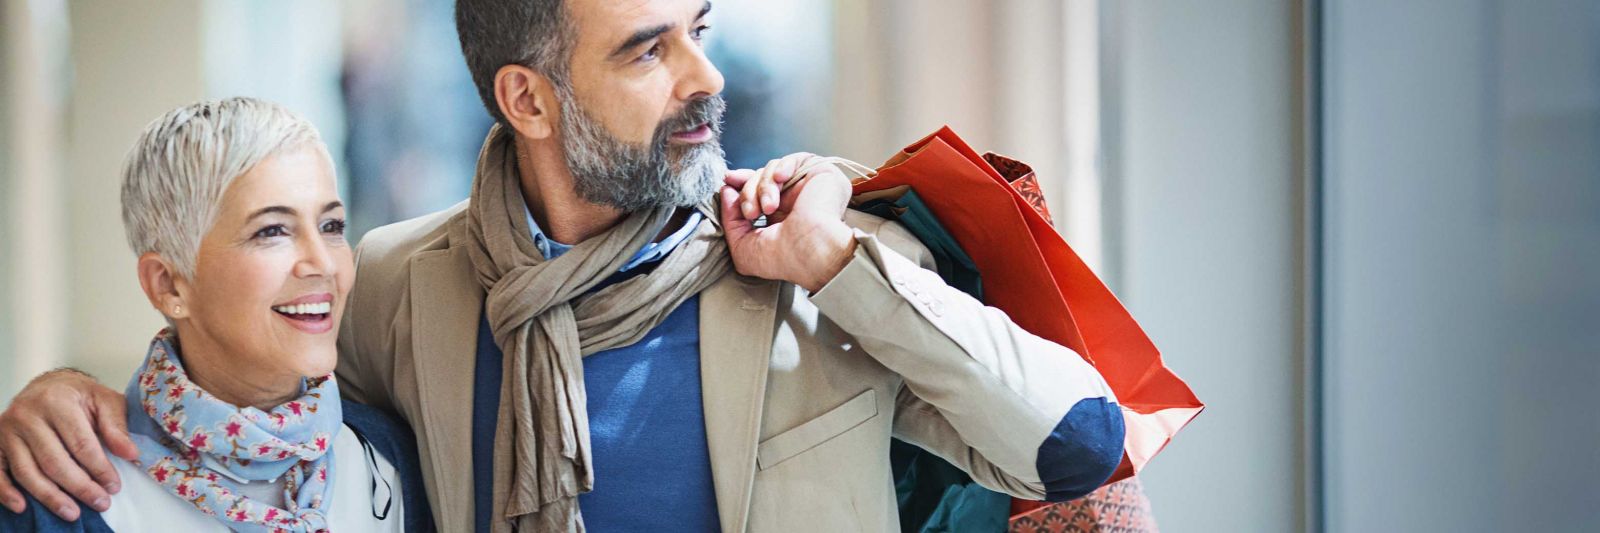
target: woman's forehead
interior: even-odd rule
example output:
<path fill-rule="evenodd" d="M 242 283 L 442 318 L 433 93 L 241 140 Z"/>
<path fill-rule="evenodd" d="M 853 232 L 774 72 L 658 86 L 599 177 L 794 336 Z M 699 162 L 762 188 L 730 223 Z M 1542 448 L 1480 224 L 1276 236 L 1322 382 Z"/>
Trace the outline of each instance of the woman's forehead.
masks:
<path fill-rule="evenodd" d="M 271 207 L 284 207 L 293 212 L 321 213 L 328 204 L 339 202 L 336 179 L 331 163 L 322 151 L 310 146 L 283 151 L 263 160 L 231 183 L 223 197 L 223 212 L 233 216 L 246 216 Z"/>

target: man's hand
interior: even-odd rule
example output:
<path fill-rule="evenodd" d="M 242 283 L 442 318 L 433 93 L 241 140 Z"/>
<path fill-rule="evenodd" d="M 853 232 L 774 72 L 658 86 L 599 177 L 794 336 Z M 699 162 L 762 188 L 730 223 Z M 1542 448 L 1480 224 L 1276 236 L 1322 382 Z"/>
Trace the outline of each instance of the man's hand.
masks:
<path fill-rule="evenodd" d="M 102 512 L 109 507 L 110 496 L 121 489 L 119 476 L 103 450 L 108 449 L 118 456 L 130 460 L 137 459 L 138 451 L 129 436 L 126 425 L 124 396 L 84 374 L 70 370 L 59 370 L 43 374 L 29 383 L 0 416 L 0 504 L 20 515 L 26 503 L 11 479 L 64 520 L 76 520 L 81 512 L 73 497 Z"/>
<path fill-rule="evenodd" d="M 745 275 L 791 282 L 813 292 L 818 291 L 842 269 L 854 252 L 855 242 L 851 229 L 841 221 L 851 195 L 851 185 L 847 177 L 831 164 L 814 154 L 798 153 L 771 162 L 759 171 L 746 169 L 729 171 L 720 195 L 723 226 L 737 272 Z M 764 214 L 768 219 L 765 227 L 755 227 L 754 222 Z M 786 188 L 782 185 L 790 181 L 796 182 Z"/>

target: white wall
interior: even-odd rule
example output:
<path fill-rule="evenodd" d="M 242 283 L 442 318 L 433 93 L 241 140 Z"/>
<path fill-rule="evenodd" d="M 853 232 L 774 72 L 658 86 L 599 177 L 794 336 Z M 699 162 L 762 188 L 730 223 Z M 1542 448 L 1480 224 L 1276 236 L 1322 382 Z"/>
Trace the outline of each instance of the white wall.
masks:
<path fill-rule="evenodd" d="M 947 124 L 979 152 L 992 151 L 1022 160 L 1034 167 L 1058 228 L 1092 268 L 1101 268 L 1100 193 L 1096 186 L 1099 117 L 1093 113 L 1098 66 L 1094 53 L 1097 0 L 997 0 L 985 3 L 966 0 L 833 0 L 833 86 L 830 120 L 835 130 L 826 144 L 817 149 L 875 166 L 905 146 Z"/>
<path fill-rule="evenodd" d="M 0 348 L 0 404 L 13 394 L 16 378 L 13 371 L 15 346 L 12 332 L 14 320 L 9 310 L 12 280 L 11 256 L 15 254 L 10 244 L 15 239 L 11 235 L 10 224 L 0 224 L 0 311 Z M 15 186 L 11 168 L 11 125 L 12 79 L 15 75 L 10 54 L 0 55 L 0 69 L 5 75 L 0 77 L 0 200 L 0 221 L 10 221 L 11 204 L 9 200 L 16 194 L 10 190 Z M 0 48 L 10 50 L 17 47 L 11 40 L 14 32 L 7 23 L 14 15 L 0 7 Z"/>
<path fill-rule="evenodd" d="M 64 2 L 47 0 L 8 1 L 3 5 L 5 25 L 0 53 L 3 60 L 5 99 L 0 105 L 7 142 L 4 160 L 0 160 L 0 187 L 4 187 L 2 223 L 7 227 L 4 241 L 0 241 L 0 257 L 8 288 L 0 305 L 0 317 L 8 332 L 0 356 L 5 358 L 0 377 L 0 402 L 4 401 L 30 377 L 63 361 L 68 303 L 63 293 L 68 281 L 63 227 L 69 219 L 63 213 L 66 205 L 62 175 L 64 132 L 61 122 L 66 101 L 59 95 L 66 82 L 66 16 Z"/>
<path fill-rule="evenodd" d="M 68 246 L 70 282 L 67 292 L 70 305 L 67 363 L 89 371 L 115 388 L 120 388 L 141 357 L 150 337 L 164 325 L 139 288 L 135 274 L 135 259 L 126 242 L 120 215 L 120 180 L 123 158 L 144 125 L 172 108 L 204 98 L 202 0 L 170 0 L 159 2 L 126 2 L 115 0 L 85 0 L 69 4 L 72 76 L 67 117 L 66 178 L 70 199 L 67 209 L 70 222 L 60 236 Z"/>
<path fill-rule="evenodd" d="M 80 368 L 119 388 L 143 354 L 147 342 L 164 323 L 139 290 L 120 218 L 120 175 L 123 158 L 137 135 L 149 122 L 172 108 L 206 98 L 246 95 L 267 97 L 302 112 L 322 129 L 335 154 L 341 153 L 343 122 L 338 83 L 340 58 L 340 5 L 312 0 L 276 3 L 268 8 L 239 0 L 169 0 L 137 2 L 110 0 L 29 0 L 4 3 L 4 101 L 0 108 L 6 130 L 5 157 L 0 163 L 0 214 L 8 232 L 0 243 L 0 273 L 6 276 L 0 295 L 0 406 L 27 378 L 62 364 Z"/>
<path fill-rule="evenodd" d="M 1300 227 L 1298 69 L 1299 14 L 1293 2 L 1231 0 L 1206 2 L 1107 2 L 1107 48 L 1115 59 L 1107 85 L 1110 185 L 1116 204 L 1109 209 L 1115 264 L 1120 265 L 1116 291 L 1162 350 L 1165 360 L 1209 406 L 1142 475 L 1160 527 L 1167 532 L 1282 532 L 1302 529 L 1302 372 L 1300 342 Z"/>

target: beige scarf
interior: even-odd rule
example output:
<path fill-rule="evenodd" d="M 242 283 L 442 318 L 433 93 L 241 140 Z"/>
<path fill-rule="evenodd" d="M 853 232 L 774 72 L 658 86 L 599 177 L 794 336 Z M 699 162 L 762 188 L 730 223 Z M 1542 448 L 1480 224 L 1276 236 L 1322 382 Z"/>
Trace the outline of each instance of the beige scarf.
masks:
<path fill-rule="evenodd" d="M 478 283 L 487 290 L 486 314 L 495 341 L 504 353 L 503 380 L 494 446 L 493 531 L 566 532 L 584 530 L 576 496 L 593 488 L 593 478 L 582 356 L 636 342 L 682 302 L 713 283 L 731 268 L 731 261 L 711 197 L 695 207 L 706 214 L 692 236 L 670 253 L 653 272 L 585 293 L 616 272 L 661 231 L 675 210 L 665 207 L 632 213 L 604 234 L 587 239 L 553 261 L 543 257 L 531 238 L 511 133 L 497 125 L 491 129 L 480 155 L 466 222 L 451 236 L 466 241 Z"/>

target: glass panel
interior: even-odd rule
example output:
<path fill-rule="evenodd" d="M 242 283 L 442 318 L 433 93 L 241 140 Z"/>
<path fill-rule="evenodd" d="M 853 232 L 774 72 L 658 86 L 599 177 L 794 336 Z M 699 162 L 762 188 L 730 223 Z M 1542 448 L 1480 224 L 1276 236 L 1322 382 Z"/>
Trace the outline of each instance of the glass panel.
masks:
<path fill-rule="evenodd" d="M 1330 531 L 1543 531 L 1587 529 L 1600 522 L 1594 480 L 1599 478 L 1600 362 L 1600 190 L 1600 4 L 1578 1 L 1477 2 L 1329 2 L 1325 22 L 1325 358 L 1325 431 L 1327 519 Z"/>

